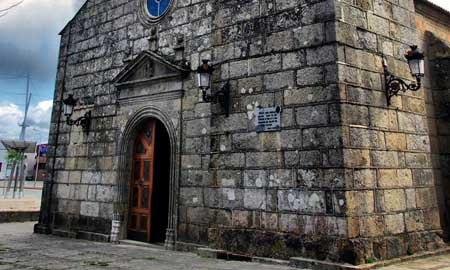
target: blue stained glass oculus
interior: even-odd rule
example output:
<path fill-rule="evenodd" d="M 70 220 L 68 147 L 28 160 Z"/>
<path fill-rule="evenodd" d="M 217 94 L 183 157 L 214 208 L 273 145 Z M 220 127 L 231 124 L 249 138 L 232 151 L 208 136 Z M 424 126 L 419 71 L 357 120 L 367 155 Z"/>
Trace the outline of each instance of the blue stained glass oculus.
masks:
<path fill-rule="evenodd" d="M 149 13 L 152 17 L 157 18 L 165 14 L 169 8 L 172 0 L 147 0 L 147 8 Z"/>

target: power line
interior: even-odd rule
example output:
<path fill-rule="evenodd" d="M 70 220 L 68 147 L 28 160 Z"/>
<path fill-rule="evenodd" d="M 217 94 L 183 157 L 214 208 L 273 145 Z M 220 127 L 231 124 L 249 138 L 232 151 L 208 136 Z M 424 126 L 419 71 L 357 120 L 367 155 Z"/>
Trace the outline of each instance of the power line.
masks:
<path fill-rule="evenodd" d="M 0 12 L 4 12 L 12 9 L 13 8 L 18 6 L 24 2 L 24 0 L 22 0 L 4 9 L 1 9 Z"/>

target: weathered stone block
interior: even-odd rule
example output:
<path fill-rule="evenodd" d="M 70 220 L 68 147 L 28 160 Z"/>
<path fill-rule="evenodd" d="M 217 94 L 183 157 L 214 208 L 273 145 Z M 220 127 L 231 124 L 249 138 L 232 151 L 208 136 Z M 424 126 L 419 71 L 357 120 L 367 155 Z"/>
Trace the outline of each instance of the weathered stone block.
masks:
<path fill-rule="evenodd" d="M 314 151 L 304 151 L 298 152 L 299 161 L 298 165 L 301 167 L 316 167 L 321 165 L 321 155 L 320 151 L 318 151 L 312 150 Z"/>
<path fill-rule="evenodd" d="M 246 154 L 246 166 L 249 167 L 275 167 L 281 165 L 282 159 L 283 161 L 282 153 L 278 152 L 251 152 Z"/>
<path fill-rule="evenodd" d="M 288 87 L 292 87 L 295 85 L 294 78 L 294 72 L 292 71 L 285 71 L 287 72 L 282 72 L 270 74 L 264 76 L 264 85 L 266 89 L 267 90 L 271 90 L 282 89 Z"/>
<path fill-rule="evenodd" d="M 112 186 L 98 185 L 96 189 L 96 200 L 100 202 L 110 202 L 114 201 L 114 198 L 116 198 L 116 192 L 115 194 L 114 189 Z"/>
<path fill-rule="evenodd" d="M 70 171 L 69 174 L 68 182 L 72 184 L 77 184 L 81 183 L 82 172 L 80 171 Z"/>
<path fill-rule="evenodd" d="M 306 104 L 310 103 L 327 101 L 339 99 L 339 88 L 335 85 L 330 85 L 325 87 L 319 86 L 315 87 L 291 88 L 284 91 L 284 105 L 302 104 Z"/>
<path fill-rule="evenodd" d="M 80 205 L 80 215 L 84 216 L 93 217 L 98 217 L 99 215 L 100 204 L 98 202 L 94 202 L 82 201 Z"/>
<path fill-rule="evenodd" d="M 407 145 L 406 136 L 405 134 L 401 133 L 393 133 L 387 132 L 385 133 L 386 139 L 386 146 L 388 150 L 406 150 Z"/>
<path fill-rule="evenodd" d="M 371 151 L 371 157 L 372 165 L 377 167 L 388 168 L 393 168 L 398 167 L 399 163 L 398 153 L 397 152 L 389 151 Z"/>
<path fill-rule="evenodd" d="M 297 84 L 300 86 L 304 86 L 322 84 L 324 81 L 324 72 L 322 67 L 306 67 L 308 68 L 304 68 L 297 71 Z"/>
<path fill-rule="evenodd" d="M 421 209 L 435 207 L 437 204 L 436 195 L 436 191 L 432 188 L 420 188 L 416 189 L 416 198 L 417 208 Z"/>
<path fill-rule="evenodd" d="M 406 164 L 408 167 L 417 168 L 429 168 L 430 166 L 430 158 L 429 154 L 425 153 L 405 153 L 406 163 Z"/>
<path fill-rule="evenodd" d="M 301 148 L 302 146 L 302 137 L 301 130 L 296 129 L 294 130 L 285 130 L 281 131 L 280 137 L 281 141 L 281 148 L 284 149 L 292 149 Z"/>
<path fill-rule="evenodd" d="M 369 13 L 367 14 L 368 24 L 368 29 L 373 32 L 380 35 L 389 36 L 389 33 L 385 30 L 388 29 L 389 29 L 389 21 L 386 19 L 382 17 L 380 17 L 371 13 Z"/>
<path fill-rule="evenodd" d="M 330 112 L 331 122 L 336 123 L 341 123 L 358 125 L 369 126 L 369 111 L 367 107 L 363 106 L 351 105 L 347 104 L 343 104 L 338 108 L 333 108 Z M 341 116 L 339 117 L 339 112 L 341 112 Z M 336 119 L 335 117 L 339 118 L 341 119 Z"/>
<path fill-rule="evenodd" d="M 279 220 L 279 227 L 280 231 L 285 232 L 297 234 L 300 234 L 303 230 L 299 223 L 300 216 L 293 214 L 281 214 Z"/>
<path fill-rule="evenodd" d="M 278 210 L 297 211 L 307 213 L 325 213 L 325 194 L 322 192 L 313 192 L 294 190 L 278 190 Z"/>
<path fill-rule="evenodd" d="M 337 58 L 337 50 L 335 46 L 324 46 L 312 49 L 307 49 L 306 52 L 307 61 L 308 65 L 316 65 L 328 63 L 335 61 Z"/>
<path fill-rule="evenodd" d="M 350 138 L 349 142 L 351 146 L 360 147 L 379 148 L 384 149 L 385 147 L 385 140 L 384 133 L 378 131 L 367 129 L 354 128 L 350 128 Z"/>
<path fill-rule="evenodd" d="M 234 227 L 241 228 L 251 228 L 255 226 L 255 221 L 253 216 L 253 212 L 249 211 L 241 211 L 236 210 L 232 211 L 232 223 Z"/>
<path fill-rule="evenodd" d="M 309 47 L 316 45 L 318 45 L 324 42 L 325 36 L 324 24 L 320 23 L 316 23 L 318 24 L 305 25 L 307 26 L 300 27 L 293 30 L 294 44 L 296 48 L 300 48 Z"/>
<path fill-rule="evenodd" d="M 87 171 L 83 171 L 82 174 L 81 179 L 81 183 L 92 184 L 99 184 L 101 181 L 101 173 L 99 172 Z"/>
<path fill-rule="evenodd" d="M 231 209 L 240 208 L 244 207 L 244 192 L 242 189 L 232 188 L 222 188 L 221 191 L 222 204 L 224 208 Z"/>
<path fill-rule="evenodd" d="M 180 201 L 181 205 L 192 206 L 202 206 L 203 204 L 203 189 L 201 188 L 183 187 L 181 188 L 180 189 L 180 196 L 181 194 Z"/>
<path fill-rule="evenodd" d="M 248 60 L 243 60 L 241 61 L 230 62 L 229 65 L 229 77 L 232 78 L 238 77 L 242 77 L 247 75 L 249 69 L 248 66 Z"/>
<path fill-rule="evenodd" d="M 300 125 L 304 126 L 315 125 L 323 125 L 328 123 L 328 113 L 327 106 L 325 105 L 319 105 L 315 106 L 301 107 L 296 109 L 296 114 L 297 124 Z"/>
<path fill-rule="evenodd" d="M 182 155 L 181 164 L 182 168 L 189 169 L 197 169 L 201 168 L 201 164 L 202 160 L 200 155 Z"/>
<path fill-rule="evenodd" d="M 219 186 L 224 187 L 235 187 L 240 184 L 241 176 L 241 172 L 238 170 L 219 170 L 217 173 L 217 179 L 216 179 Z"/>
<path fill-rule="evenodd" d="M 269 172 L 269 187 L 286 187 L 291 188 L 295 186 L 294 183 L 294 174 L 292 170 L 282 169 L 278 169 L 280 170 L 274 170 Z"/>
<path fill-rule="evenodd" d="M 320 148 L 328 147 L 333 148 L 337 148 L 343 145 L 343 131 L 341 127 L 324 127 L 322 128 L 311 128 L 303 130 L 303 146 L 309 148 L 319 147 Z"/>
<path fill-rule="evenodd" d="M 374 188 L 376 185 L 376 170 L 366 169 L 355 169 L 353 172 L 354 183 L 354 187 L 358 189 Z"/>
<path fill-rule="evenodd" d="M 378 186 L 382 188 L 403 187 L 411 187 L 413 183 L 412 178 L 412 174 L 411 170 L 407 169 L 398 169 L 400 170 L 392 169 L 380 169 L 379 171 Z"/>
<path fill-rule="evenodd" d="M 266 208 L 266 191 L 261 189 L 245 189 L 244 192 L 244 207 L 247 209 L 261 210 L 265 210 Z"/>
<path fill-rule="evenodd" d="M 368 216 L 360 218 L 360 236 L 365 237 L 376 237 L 384 235 L 385 225 L 383 216 Z"/>
<path fill-rule="evenodd" d="M 419 115 L 403 112 L 398 112 L 398 122 L 399 128 L 401 131 L 416 132 L 425 132 L 426 128 L 424 124 L 424 119 Z"/>
<path fill-rule="evenodd" d="M 265 51 L 269 53 L 274 52 L 280 51 L 284 51 L 292 49 L 294 45 L 293 35 L 291 31 L 283 31 L 277 33 L 269 34 L 266 38 L 266 42 Z"/>
<path fill-rule="evenodd" d="M 430 151 L 430 140 L 429 136 L 425 135 L 413 135 L 409 134 L 405 137 L 407 138 L 407 142 L 408 150 L 429 151 Z"/>
<path fill-rule="evenodd" d="M 282 62 L 283 64 L 282 68 L 285 69 L 292 69 L 302 67 L 306 65 L 306 55 L 305 51 L 301 50 L 300 51 L 290 52 L 282 54 Z"/>
<path fill-rule="evenodd" d="M 278 229 L 278 214 L 274 213 L 266 212 L 262 212 L 261 215 L 261 227 L 264 229 L 275 231 L 279 230 Z"/>
<path fill-rule="evenodd" d="M 402 211 L 406 210 L 406 198 L 405 193 L 403 189 L 395 189 L 391 190 L 385 190 L 384 193 L 384 206 L 386 211 L 391 212 L 398 211 Z"/>
<path fill-rule="evenodd" d="M 253 58 L 249 60 L 249 75 L 252 75 L 260 73 L 277 71 L 281 69 L 281 55 L 279 54 L 275 54 L 275 55 Z"/>
<path fill-rule="evenodd" d="M 267 186 L 268 179 L 266 170 L 248 170 L 244 171 L 244 183 L 243 181 L 244 187 L 248 187 L 261 188 Z"/>
<path fill-rule="evenodd" d="M 344 149 L 344 165 L 347 167 L 361 167 L 370 166 L 371 162 L 370 157 L 370 151 L 368 150 L 352 149 Z"/>
<path fill-rule="evenodd" d="M 412 211 L 410 212 L 406 212 L 405 215 L 405 220 L 406 230 L 407 232 L 422 231 L 424 228 L 424 219 L 423 212 L 421 211 Z"/>
<path fill-rule="evenodd" d="M 372 191 L 346 191 L 345 194 L 347 209 L 347 214 L 352 216 L 357 215 L 361 215 L 370 214 L 374 212 L 374 196 Z"/>
<path fill-rule="evenodd" d="M 404 232 L 405 230 L 404 215 L 402 214 L 394 214 L 392 215 L 386 215 L 385 217 L 386 229 L 387 233 L 392 234 L 399 234 Z"/>

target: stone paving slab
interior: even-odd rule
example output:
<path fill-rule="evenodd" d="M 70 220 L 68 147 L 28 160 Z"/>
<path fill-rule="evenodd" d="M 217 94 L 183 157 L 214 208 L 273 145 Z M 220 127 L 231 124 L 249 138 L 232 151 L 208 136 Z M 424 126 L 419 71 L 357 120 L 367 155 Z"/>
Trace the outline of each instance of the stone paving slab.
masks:
<path fill-rule="evenodd" d="M 27 211 L 40 210 L 40 206 L 41 200 L 39 199 L 34 198 L 10 199 L 5 199 L 2 197 L 0 197 L 0 211 Z"/>
<path fill-rule="evenodd" d="M 436 256 L 407 262 L 393 265 L 387 267 L 379 268 L 381 270 L 421 270 L 425 269 L 434 270 L 450 270 L 450 254 L 445 254 L 447 255 Z"/>
<path fill-rule="evenodd" d="M 0 270 L 20 270 L 24 269 L 37 270 L 73 270 L 90 269 L 119 270 L 123 269 L 144 270 L 184 270 L 188 269 L 197 270 L 232 270 L 236 269 L 243 270 L 288 270 L 299 269 L 285 266 L 246 262 L 218 260 L 200 257 L 193 253 L 167 251 L 159 246 L 144 247 L 126 244 L 115 245 L 108 243 L 101 243 L 81 240 L 61 238 L 53 236 L 32 234 L 34 222 L 26 223 L 10 223 L 0 224 Z M 420 269 L 441 270 L 450 270 L 450 254 L 447 254 L 393 265 L 378 269 L 385 270 L 416 270 Z"/>
<path fill-rule="evenodd" d="M 117 245 L 62 238 L 52 236 L 32 234 L 33 223 L 9 223 L 0 225 L 0 270 L 24 269 L 41 270 L 45 269 L 52 270 L 102 269 L 115 270 L 123 269 L 144 270 L 183 270 L 187 269 L 204 270 L 230 270 L 234 269 L 247 270 L 269 270 L 273 269 L 282 270 L 296 269 L 291 267 L 246 262 L 218 260 L 198 257 L 195 253 L 168 251 L 159 246 L 149 247 L 142 247 L 124 244 Z"/>

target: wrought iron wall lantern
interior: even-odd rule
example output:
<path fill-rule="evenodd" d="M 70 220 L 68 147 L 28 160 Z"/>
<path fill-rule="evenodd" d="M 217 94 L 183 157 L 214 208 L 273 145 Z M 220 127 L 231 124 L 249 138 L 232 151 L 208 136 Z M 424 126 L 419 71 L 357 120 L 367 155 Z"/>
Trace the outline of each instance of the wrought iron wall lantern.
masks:
<path fill-rule="evenodd" d="M 67 125 L 71 126 L 75 125 L 76 126 L 81 126 L 86 133 L 89 133 L 90 123 L 92 118 L 91 115 L 91 111 L 85 112 L 84 116 L 77 118 L 79 119 L 72 120 L 71 117 L 73 113 L 75 105 L 77 105 L 78 100 L 74 99 L 74 98 L 72 94 L 70 94 L 67 99 L 63 100 L 64 106 L 64 114 L 67 118 L 66 121 Z"/>
<path fill-rule="evenodd" d="M 225 111 L 227 118 L 229 115 L 230 93 L 230 86 L 229 82 L 226 82 L 221 89 L 213 94 L 211 92 L 211 88 L 212 76 L 214 69 L 212 65 L 209 65 L 209 60 L 202 60 L 202 65 L 199 66 L 197 70 L 197 80 L 198 86 L 202 92 L 202 98 L 204 102 L 219 103 Z"/>
<path fill-rule="evenodd" d="M 385 79 L 385 88 L 387 101 L 387 105 L 390 106 L 392 97 L 397 95 L 401 91 L 405 92 L 408 90 L 414 91 L 418 91 L 421 87 L 421 80 L 424 76 L 424 53 L 420 52 L 417 46 L 411 46 L 411 50 L 406 53 L 405 58 L 407 59 L 411 74 L 416 80 L 416 82 L 410 84 L 399 78 L 393 75 L 388 69 L 387 63 L 385 57 L 383 60 L 383 64 Z"/>

